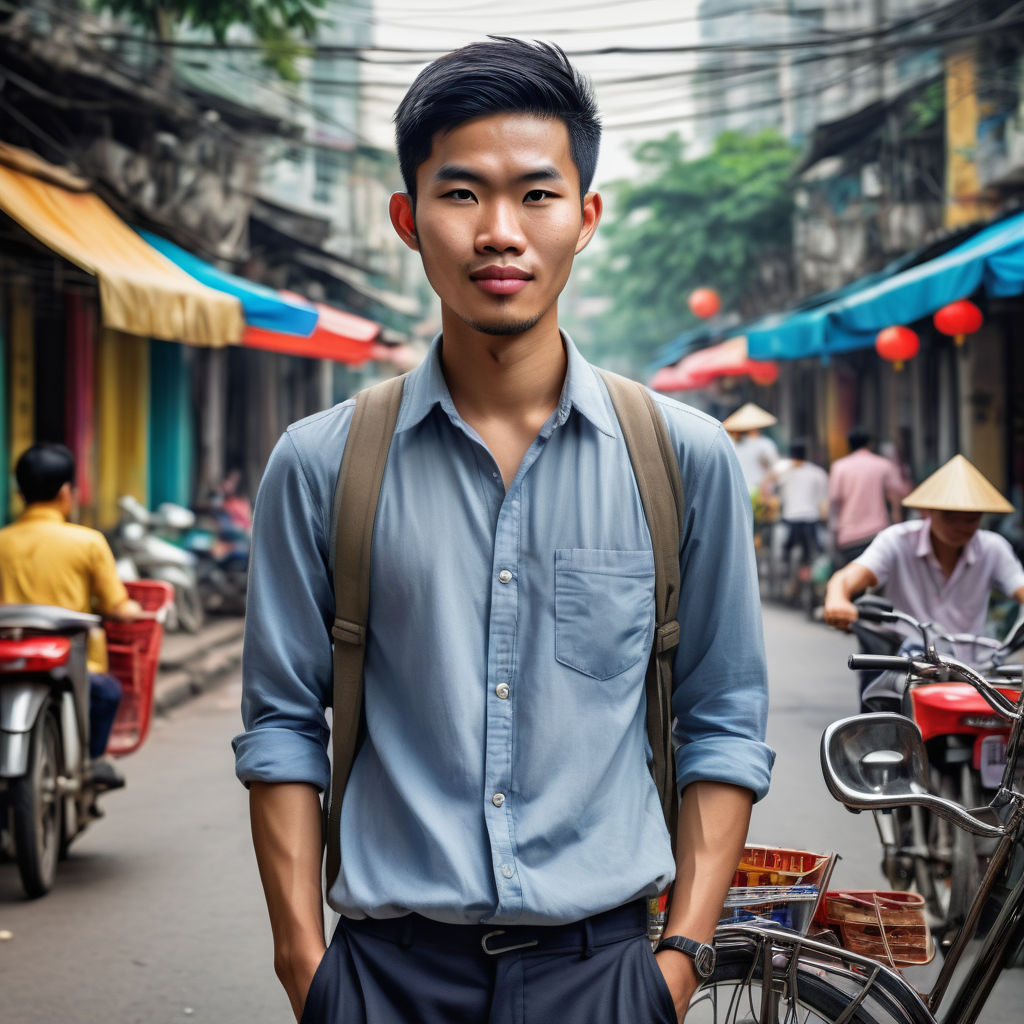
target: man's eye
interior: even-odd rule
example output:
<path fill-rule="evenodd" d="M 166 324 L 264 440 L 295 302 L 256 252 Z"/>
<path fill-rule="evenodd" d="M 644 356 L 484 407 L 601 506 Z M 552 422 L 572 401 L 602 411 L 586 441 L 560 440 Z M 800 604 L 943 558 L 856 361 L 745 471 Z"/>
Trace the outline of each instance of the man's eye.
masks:
<path fill-rule="evenodd" d="M 444 198 L 451 198 L 458 201 L 472 201 L 474 198 L 473 194 L 469 189 L 454 189 L 444 194 Z"/>
<path fill-rule="evenodd" d="M 552 196 L 554 194 L 546 190 L 536 189 L 528 192 L 525 197 L 525 201 L 534 203 L 542 201 Z"/>

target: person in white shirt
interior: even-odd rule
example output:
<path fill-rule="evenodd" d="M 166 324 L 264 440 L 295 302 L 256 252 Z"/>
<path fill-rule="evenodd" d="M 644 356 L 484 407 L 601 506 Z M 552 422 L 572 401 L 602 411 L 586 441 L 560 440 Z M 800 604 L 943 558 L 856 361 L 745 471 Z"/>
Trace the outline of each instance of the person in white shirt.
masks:
<path fill-rule="evenodd" d="M 794 548 L 800 548 L 800 559 L 802 566 L 811 563 L 822 550 L 818 535 L 818 524 L 827 517 L 828 499 L 828 474 L 824 469 L 806 460 L 807 444 L 802 440 L 794 440 L 789 447 L 790 463 L 784 468 L 773 473 L 773 482 L 780 501 L 780 516 L 788 531 L 783 550 L 786 565 Z"/>
<path fill-rule="evenodd" d="M 921 621 L 930 621 L 950 632 L 983 635 L 989 599 L 994 589 L 1024 605 L 1024 570 L 1007 540 L 995 532 L 979 529 L 983 513 L 1010 514 L 1014 508 L 968 460 L 958 454 L 904 499 L 903 506 L 923 510 L 925 518 L 895 524 L 881 531 L 864 553 L 834 574 L 827 585 L 824 612 L 826 624 L 845 630 L 859 617 L 852 599 L 869 587 L 877 587 L 894 606 Z"/>

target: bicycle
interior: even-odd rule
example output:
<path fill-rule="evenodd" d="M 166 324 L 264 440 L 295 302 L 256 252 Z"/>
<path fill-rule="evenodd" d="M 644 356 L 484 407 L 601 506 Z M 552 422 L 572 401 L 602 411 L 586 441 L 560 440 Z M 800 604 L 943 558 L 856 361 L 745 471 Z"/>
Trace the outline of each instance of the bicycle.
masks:
<path fill-rule="evenodd" d="M 1024 691 L 1002 679 L 998 686 L 964 663 L 930 649 L 921 657 L 851 655 L 850 669 L 896 669 L 924 678 L 946 673 L 976 688 L 996 713 L 1012 722 L 1001 783 L 989 806 L 972 810 L 928 790 L 927 755 L 917 724 L 902 715 L 886 712 L 856 716 L 835 722 L 826 729 L 821 740 L 821 768 L 831 794 L 853 812 L 920 806 L 971 834 L 996 840 L 996 847 L 964 920 L 951 939 L 939 974 L 930 990 L 919 994 L 896 968 L 838 945 L 830 932 L 819 936 L 757 922 L 720 925 L 714 941 L 720 957 L 714 976 L 696 993 L 685 1021 L 692 1024 L 975 1024 L 1000 973 L 1011 963 L 1024 962 L 1024 773 L 1020 764 L 1024 723 Z M 976 954 L 965 961 L 967 946 L 977 933 L 982 938 Z M 954 972 L 966 962 L 966 969 L 953 988 Z"/>
<path fill-rule="evenodd" d="M 987 705 L 966 684 L 914 678 L 889 671 L 878 676 L 862 690 L 862 700 L 869 710 L 897 710 L 919 723 L 928 753 L 932 790 L 966 806 L 976 806 L 994 794 L 1002 773 L 1002 755 L 1009 724 L 989 713 Z M 961 918 L 977 887 L 989 849 L 973 837 L 950 827 L 945 821 L 915 806 L 873 814 L 883 848 L 883 870 L 893 887 L 902 890 L 912 882 L 925 898 L 936 925 L 954 924 Z M 866 624 L 902 622 L 919 634 L 923 651 L 939 640 L 951 651 L 970 651 L 970 660 L 983 675 L 997 672 L 1024 639 L 1024 632 L 1014 627 L 1003 642 L 984 636 L 945 633 L 934 624 L 919 621 L 876 596 L 857 600 L 859 618 L 853 629 Z"/>

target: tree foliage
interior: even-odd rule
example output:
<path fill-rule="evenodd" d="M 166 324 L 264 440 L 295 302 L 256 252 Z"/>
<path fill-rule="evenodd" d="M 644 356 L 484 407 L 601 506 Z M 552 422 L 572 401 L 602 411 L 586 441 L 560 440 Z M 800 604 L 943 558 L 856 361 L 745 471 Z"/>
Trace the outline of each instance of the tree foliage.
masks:
<path fill-rule="evenodd" d="M 325 0 L 93 0 L 93 7 L 108 10 L 164 40 L 172 38 L 174 26 L 184 23 L 196 28 L 209 30 L 218 43 L 225 43 L 229 29 L 236 25 L 248 26 L 262 47 L 264 63 L 285 79 L 296 80 L 295 59 L 303 53 L 302 39 L 312 38 L 317 26 L 317 11 L 323 7 Z"/>
<path fill-rule="evenodd" d="M 610 308 L 595 328 L 592 347 L 595 357 L 626 353 L 638 369 L 666 343 L 699 323 L 687 307 L 687 298 L 694 287 L 713 287 L 721 296 L 723 311 L 749 316 L 778 304 L 788 276 L 793 201 L 790 182 L 797 151 L 774 130 L 753 135 L 724 133 L 708 155 L 688 161 L 678 134 L 641 144 L 633 153 L 642 170 L 636 180 L 615 182 L 609 190 L 611 215 L 602 226 L 604 246 L 593 267 L 587 291 L 610 298 Z"/>

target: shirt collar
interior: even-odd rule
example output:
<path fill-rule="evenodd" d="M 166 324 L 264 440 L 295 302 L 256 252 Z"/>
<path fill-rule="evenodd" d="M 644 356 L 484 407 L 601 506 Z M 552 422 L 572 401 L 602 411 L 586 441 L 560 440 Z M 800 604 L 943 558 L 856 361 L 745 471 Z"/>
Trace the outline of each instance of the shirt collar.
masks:
<path fill-rule="evenodd" d="M 930 529 L 930 520 L 927 516 L 920 520 L 921 526 L 917 540 L 915 553 L 918 557 L 937 561 L 931 542 Z M 980 540 L 976 531 L 965 546 L 958 563 L 962 560 L 965 565 L 973 565 L 979 556 Z"/>
<path fill-rule="evenodd" d="M 619 429 L 609 399 L 596 371 L 582 356 L 568 335 L 563 330 L 561 334 L 567 354 L 567 374 L 559 402 L 552 421 L 552 427 L 564 425 L 573 407 L 603 433 L 614 437 L 619 435 Z M 419 424 L 435 406 L 439 406 L 453 421 L 459 418 L 445 380 L 441 364 L 441 333 L 433 339 L 427 355 L 421 364 L 410 372 L 405 384 L 401 408 L 395 429 L 396 433 L 409 429 Z"/>
<path fill-rule="evenodd" d="M 28 507 L 21 514 L 18 519 L 19 522 L 32 521 L 50 521 L 62 523 L 66 521 L 63 515 L 59 510 L 49 507 Z"/>

